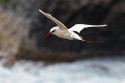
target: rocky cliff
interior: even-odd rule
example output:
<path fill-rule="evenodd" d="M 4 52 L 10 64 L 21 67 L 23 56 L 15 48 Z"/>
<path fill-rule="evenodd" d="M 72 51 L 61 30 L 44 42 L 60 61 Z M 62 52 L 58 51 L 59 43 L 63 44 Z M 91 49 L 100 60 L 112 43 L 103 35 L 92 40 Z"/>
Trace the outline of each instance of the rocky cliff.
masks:
<path fill-rule="evenodd" d="M 21 0 L 1 0 L 0 2 L 0 6 L 2 10 L 10 11 L 15 13 L 19 15 L 28 21 L 27 28 L 28 28 L 27 35 L 28 40 L 26 44 L 24 40 L 21 44 L 25 44 L 19 48 L 20 50 L 18 54 L 18 58 L 34 59 L 39 60 L 43 60 L 49 59 L 47 60 L 67 61 L 71 61 L 76 59 L 83 58 L 86 56 L 93 56 L 100 55 L 98 56 L 105 55 L 113 55 L 115 54 L 124 55 L 125 45 L 124 47 L 125 37 L 125 27 L 124 29 L 125 23 L 125 1 L 123 0 L 51 0 Z M 48 32 L 51 27 L 56 26 L 54 23 L 44 16 L 39 13 L 38 9 L 40 9 L 51 14 L 56 18 L 65 24 L 69 28 L 75 24 L 79 23 L 86 24 L 107 24 L 108 26 L 104 28 L 89 28 L 82 31 L 81 35 L 82 35 L 84 39 L 97 42 L 98 43 L 92 44 L 79 41 L 72 41 L 60 39 L 54 36 L 53 36 L 46 38 L 44 36 L 45 33 Z"/>

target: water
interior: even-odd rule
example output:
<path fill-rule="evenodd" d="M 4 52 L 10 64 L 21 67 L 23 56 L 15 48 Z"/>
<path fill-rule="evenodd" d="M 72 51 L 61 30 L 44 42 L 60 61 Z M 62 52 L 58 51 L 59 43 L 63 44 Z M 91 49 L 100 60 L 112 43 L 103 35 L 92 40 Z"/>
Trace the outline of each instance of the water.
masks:
<path fill-rule="evenodd" d="M 10 68 L 6 68 L 2 66 L 2 62 L 1 60 L 0 71 L 0 83 L 125 83 L 125 58 L 120 58 L 116 57 L 118 58 L 112 58 L 94 59 L 90 59 L 82 61 L 78 61 L 70 63 L 65 63 L 57 64 L 46 66 L 40 63 L 35 63 L 28 61 L 21 61 L 17 62 L 14 66 Z"/>

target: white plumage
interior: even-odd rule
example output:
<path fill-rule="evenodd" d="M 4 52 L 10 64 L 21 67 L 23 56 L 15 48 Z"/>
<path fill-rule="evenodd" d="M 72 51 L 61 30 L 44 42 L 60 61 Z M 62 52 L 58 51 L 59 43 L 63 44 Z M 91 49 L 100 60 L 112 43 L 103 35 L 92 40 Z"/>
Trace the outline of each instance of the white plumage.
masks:
<path fill-rule="evenodd" d="M 75 24 L 74 26 L 70 28 L 70 30 L 75 31 L 79 33 L 81 33 L 79 32 L 85 28 L 92 27 L 103 27 L 107 25 L 93 25 L 81 24 Z"/>
<path fill-rule="evenodd" d="M 50 29 L 50 32 L 45 35 L 48 36 L 51 34 L 56 35 L 56 36 L 64 39 L 73 40 L 79 40 L 88 42 L 92 42 L 90 41 L 83 40 L 83 38 L 79 36 L 79 35 L 74 32 L 75 31 L 79 33 L 81 33 L 79 32 L 85 28 L 92 27 L 104 27 L 108 25 L 104 24 L 106 25 L 94 25 L 80 24 L 76 24 L 72 27 L 68 29 L 67 28 L 65 25 L 55 18 L 49 14 L 44 12 L 40 10 L 39 10 L 43 15 L 50 19 L 57 24 L 57 26 Z"/>

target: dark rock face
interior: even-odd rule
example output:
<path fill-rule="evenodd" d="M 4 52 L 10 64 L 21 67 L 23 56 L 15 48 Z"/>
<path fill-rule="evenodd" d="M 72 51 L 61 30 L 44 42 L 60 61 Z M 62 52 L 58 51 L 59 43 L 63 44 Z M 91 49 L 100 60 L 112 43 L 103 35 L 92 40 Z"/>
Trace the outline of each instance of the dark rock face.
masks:
<path fill-rule="evenodd" d="M 37 47 L 36 51 L 43 53 L 43 54 L 47 53 L 51 56 L 54 52 L 56 55 L 57 51 L 59 54 L 65 52 L 72 53 L 76 53 L 81 56 L 81 52 L 82 54 L 86 49 L 91 54 L 93 54 L 96 50 L 95 54 L 99 50 L 108 50 L 107 54 L 113 50 L 117 51 L 116 53 L 122 53 L 125 49 L 124 42 L 125 44 L 125 1 L 123 0 L 65 0 L 16 0 L 10 0 L 4 1 L 6 0 L 1 0 L 0 3 L 2 3 L 2 7 L 6 9 L 10 9 L 18 13 L 24 17 L 29 20 L 30 31 L 29 36 L 30 39 L 35 40 L 35 43 Z M 84 29 L 80 35 L 82 35 L 85 40 L 94 41 L 98 43 L 92 44 L 88 43 L 79 41 L 71 41 L 58 38 L 54 36 L 53 36 L 46 38 L 45 39 L 44 34 L 50 30 L 50 28 L 55 26 L 57 25 L 44 16 L 38 11 L 40 9 L 49 13 L 56 18 L 62 22 L 68 27 L 70 28 L 71 27 L 75 24 L 107 24 L 108 26 L 104 28 L 90 28 Z M 115 54 L 115 53 L 116 52 L 112 53 Z"/>
<path fill-rule="evenodd" d="M 124 19 L 125 7 L 125 1 L 123 0 L 107 0 L 109 1 L 103 0 L 95 0 L 91 1 L 83 0 L 69 0 L 65 1 L 61 0 L 55 0 L 51 2 L 52 1 L 45 0 L 47 1 L 42 2 L 40 6 L 39 6 L 42 10 L 51 14 L 62 22 L 68 27 L 70 27 L 77 23 L 88 24 L 105 24 L 109 25 L 105 28 L 93 28 L 85 29 L 82 33 L 84 39 L 98 42 L 99 43 L 94 44 L 82 43 L 84 42 L 77 41 L 73 41 L 63 40 L 53 36 L 48 38 L 44 38 L 44 34 L 52 27 L 56 25 L 55 24 L 47 18 L 42 15 L 37 11 L 35 11 L 39 13 L 32 18 L 34 18 L 38 20 L 36 21 L 33 20 L 31 23 L 33 25 L 31 31 L 31 36 L 34 37 L 38 37 L 40 36 L 41 38 L 37 40 L 37 44 L 39 48 L 42 48 L 59 51 L 77 51 L 75 52 L 81 51 L 85 49 L 100 49 L 119 50 L 123 50 L 125 49 L 123 44 L 125 40 L 124 36 L 125 31 L 124 29 L 125 23 Z M 39 32 L 40 35 L 37 35 L 33 33 Z M 101 41 L 102 42 L 100 42 L 97 41 Z"/>

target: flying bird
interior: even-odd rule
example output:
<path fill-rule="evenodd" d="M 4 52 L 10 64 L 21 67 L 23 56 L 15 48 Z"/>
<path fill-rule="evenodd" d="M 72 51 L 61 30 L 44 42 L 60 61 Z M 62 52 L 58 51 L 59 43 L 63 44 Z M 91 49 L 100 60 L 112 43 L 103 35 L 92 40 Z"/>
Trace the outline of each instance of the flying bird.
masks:
<path fill-rule="evenodd" d="M 72 27 L 68 29 L 67 28 L 65 25 L 55 18 L 50 14 L 46 13 L 39 9 L 40 12 L 45 16 L 57 24 L 57 26 L 51 28 L 49 32 L 45 35 L 46 37 L 51 35 L 51 34 L 55 35 L 60 38 L 71 40 L 78 40 L 88 42 L 93 43 L 93 42 L 85 40 L 80 36 L 77 34 L 78 33 L 79 33 L 84 29 L 90 27 L 104 27 L 108 25 L 104 24 L 106 25 L 95 25 L 81 24 L 76 24 Z M 75 33 L 76 31 L 77 33 Z"/>

